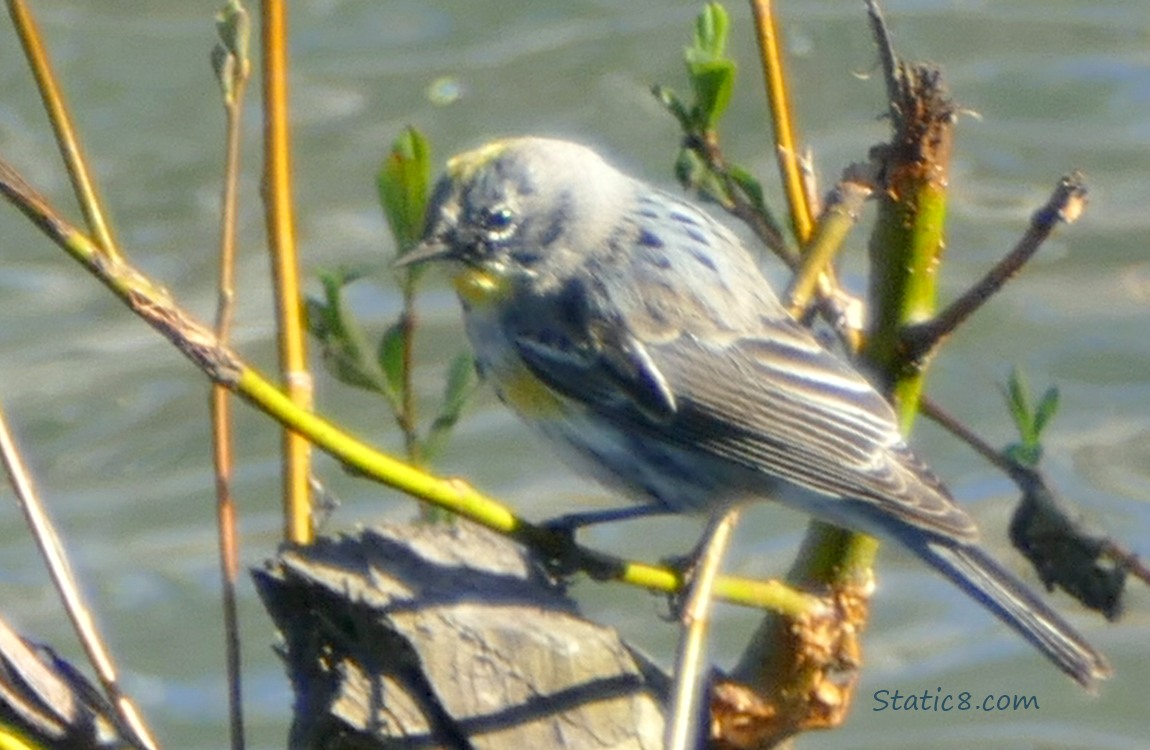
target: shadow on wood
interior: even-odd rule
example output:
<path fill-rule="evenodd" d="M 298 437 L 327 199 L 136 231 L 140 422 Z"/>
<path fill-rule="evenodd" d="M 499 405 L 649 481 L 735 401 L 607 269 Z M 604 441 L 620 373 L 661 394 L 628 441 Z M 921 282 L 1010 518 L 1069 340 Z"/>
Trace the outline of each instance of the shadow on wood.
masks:
<path fill-rule="evenodd" d="M 254 575 L 258 588 L 284 639 L 281 649 L 296 694 L 291 748 L 659 748 L 663 729 L 662 708 L 668 678 L 609 629 L 580 618 L 572 601 L 509 541 L 461 521 L 452 525 L 383 526 L 332 539 L 322 539 L 310 548 L 287 548 Z"/>

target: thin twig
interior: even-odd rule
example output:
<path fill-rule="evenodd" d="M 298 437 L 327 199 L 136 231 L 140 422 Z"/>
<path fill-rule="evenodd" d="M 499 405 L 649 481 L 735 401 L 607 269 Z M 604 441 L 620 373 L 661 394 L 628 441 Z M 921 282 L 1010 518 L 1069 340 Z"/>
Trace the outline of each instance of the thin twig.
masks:
<path fill-rule="evenodd" d="M 1016 471 L 1026 469 L 1010 459 L 1003 453 L 995 448 L 951 414 L 937 402 L 924 395 L 920 401 L 920 412 L 925 416 L 934 421 L 974 450 L 980 455 L 1005 473 L 1013 477 Z"/>
<path fill-rule="evenodd" d="M 67 614 L 109 700 L 114 707 L 123 735 L 147 750 L 156 750 L 158 745 L 134 703 L 121 689 L 114 661 L 98 630 L 74 576 L 65 551 L 42 504 L 0 407 L 0 454 L 19 504 L 63 603 Z"/>
<path fill-rule="evenodd" d="M 799 166 L 801 171 L 800 175 L 807 203 L 813 216 L 821 217 L 824 210 L 819 190 L 818 178 L 815 167 L 813 151 L 808 147 L 798 159 Z"/>
<path fill-rule="evenodd" d="M 225 177 L 221 198 L 221 223 L 219 243 L 218 299 L 215 332 L 221 346 L 229 346 L 234 312 L 235 290 L 235 246 L 243 107 L 250 66 L 247 56 L 249 23 L 246 11 L 235 0 L 217 15 L 217 25 L 221 33 L 221 42 L 213 51 L 213 61 L 220 84 L 226 119 Z M 228 689 L 230 739 L 232 750 L 244 750 L 245 738 L 242 692 L 242 656 L 238 617 L 237 594 L 239 563 L 237 512 L 232 491 L 234 459 L 229 389 L 219 384 L 212 384 L 210 399 L 216 493 L 217 526 Z"/>
<path fill-rule="evenodd" d="M 1150 585 L 1150 567 L 1143 563 L 1139 556 L 1121 547 L 1111 540 L 1106 540 L 1103 544 L 1104 554 L 1118 565 L 1137 577 L 1146 585 Z"/>
<path fill-rule="evenodd" d="M 223 385 L 213 384 L 210 395 L 213 435 L 213 460 L 215 473 L 218 546 L 225 642 L 225 654 L 228 685 L 228 698 L 230 737 L 232 750 L 243 750 L 245 745 L 242 697 L 242 684 L 241 641 L 239 631 L 237 596 L 239 561 L 237 515 L 234 499 L 231 493 L 233 466 L 231 418 L 228 391 Z"/>
<path fill-rule="evenodd" d="M 750 197 L 736 179 L 719 143 L 718 136 L 714 132 L 703 135 L 688 135 L 684 141 L 684 147 L 689 148 L 707 165 L 708 170 L 721 180 L 724 194 L 720 204 L 729 213 L 747 225 L 761 242 L 790 268 L 795 269 L 801 261 L 798 255 L 787 243 L 781 228 L 770 211 Z"/>
<path fill-rule="evenodd" d="M 889 29 L 882 14 L 881 9 L 876 0 L 866 0 L 867 13 L 876 47 L 880 57 L 880 66 L 883 73 L 887 92 L 888 104 L 892 119 L 897 120 L 901 114 L 898 104 L 902 98 L 900 93 L 903 89 L 903 82 L 898 73 L 901 66 L 894 51 L 893 42 Z"/>
<path fill-rule="evenodd" d="M 1083 176 L 1077 171 L 1061 179 L 1045 205 L 1033 213 L 1029 228 L 1012 250 L 962 296 L 950 304 L 944 311 L 928 322 L 907 329 L 903 335 L 910 362 L 921 362 L 927 360 L 944 340 L 1006 284 L 1032 257 L 1059 224 L 1075 222 L 1085 208 L 1087 191 Z"/>
<path fill-rule="evenodd" d="M 402 352 L 402 372 L 403 382 L 400 409 L 396 417 L 403 434 L 406 456 L 413 465 L 423 465 L 423 459 L 417 426 L 418 422 L 417 415 L 414 382 L 414 354 L 416 323 L 415 296 L 415 286 L 412 268 L 403 269 L 402 294 L 402 310 L 398 321 L 401 328 Z"/>
<path fill-rule="evenodd" d="M 402 345 L 401 359 L 402 387 L 399 409 L 395 410 L 396 420 L 403 436 L 406 457 L 409 463 L 422 468 L 425 463 L 423 447 L 419 437 L 414 377 L 415 363 L 415 334 L 417 327 L 415 269 L 407 268 L 402 270 L 402 308 L 399 318 L 400 333 Z M 420 518 L 425 522 L 432 523 L 444 519 L 441 510 L 425 503 L 420 505 Z"/>
<path fill-rule="evenodd" d="M 779 228 L 770 216 L 765 216 L 759 207 L 750 201 L 731 175 L 724 158 L 717 144 L 708 147 L 705 157 L 710 168 L 721 177 L 732 202 L 724 207 L 729 213 L 740 220 L 752 230 L 758 239 L 790 268 L 797 268 L 801 261 L 798 255 L 786 242 Z"/>
<path fill-rule="evenodd" d="M 664 747 L 668 750 L 687 750 L 698 747 L 700 702 L 705 691 L 706 671 L 703 667 L 706 655 L 706 635 L 708 630 L 716 580 L 740 514 L 738 506 L 717 512 L 710 520 L 701 540 L 697 555 L 692 562 L 692 568 L 680 617 L 683 627 L 677 652 L 672 699 L 668 713 Z"/>
<path fill-rule="evenodd" d="M 70 117 L 68 109 L 50 63 L 39 29 L 24 0 L 8 0 L 9 12 L 32 71 L 75 194 L 88 227 L 96 243 L 111 258 L 115 258 L 119 252 L 106 217 L 95 185 L 90 176 L 87 163 Z"/>

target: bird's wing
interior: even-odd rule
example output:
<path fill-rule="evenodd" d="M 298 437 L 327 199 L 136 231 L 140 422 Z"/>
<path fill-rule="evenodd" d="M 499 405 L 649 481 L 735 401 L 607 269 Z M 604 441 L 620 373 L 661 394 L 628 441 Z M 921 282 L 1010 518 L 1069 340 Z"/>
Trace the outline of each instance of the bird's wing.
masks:
<path fill-rule="evenodd" d="M 722 343 L 712 343 L 688 333 L 646 345 L 615 321 L 603 327 L 611 332 L 560 344 L 524 334 L 515 340 L 520 355 L 531 370 L 549 386 L 611 420 L 647 434 L 660 441 L 701 451 L 828 496 L 855 499 L 873 505 L 877 514 L 895 516 L 910 525 L 951 539 L 972 540 L 978 535 L 970 517 L 954 503 L 937 478 L 909 450 L 898 433 L 892 409 L 864 378 L 818 344 L 811 334 L 788 318 L 768 321 L 759 335 L 724 336 Z"/>

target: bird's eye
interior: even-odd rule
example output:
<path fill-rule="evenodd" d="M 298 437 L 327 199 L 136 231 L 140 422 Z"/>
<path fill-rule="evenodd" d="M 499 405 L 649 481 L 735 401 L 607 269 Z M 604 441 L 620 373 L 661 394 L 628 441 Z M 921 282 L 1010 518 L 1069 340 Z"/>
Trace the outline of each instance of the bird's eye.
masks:
<path fill-rule="evenodd" d="M 510 209 L 506 207 L 485 208 L 479 217 L 480 222 L 484 229 L 493 234 L 498 235 L 505 234 L 512 226 L 514 219 L 514 215 Z"/>

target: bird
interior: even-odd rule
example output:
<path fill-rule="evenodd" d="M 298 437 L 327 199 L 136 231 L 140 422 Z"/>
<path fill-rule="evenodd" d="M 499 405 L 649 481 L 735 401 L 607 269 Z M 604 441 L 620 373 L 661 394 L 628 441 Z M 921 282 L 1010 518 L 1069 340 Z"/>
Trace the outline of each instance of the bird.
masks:
<path fill-rule="evenodd" d="M 506 405 L 580 468 L 650 511 L 699 515 L 750 502 L 776 501 L 833 524 L 897 543 L 907 549 L 1020 634 L 1066 674 L 1088 689 L 1112 673 L 1106 658 L 1058 614 L 979 546 L 977 525 L 902 437 L 891 405 L 860 371 L 793 318 L 775 295 L 749 249 L 733 232 L 696 204 L 623 173 L 586 145 L 555 139 L 525 136 L 497 140 L 452 158 L 430 196 L 423 241 L 398 259 L 397 264 L 444 263 L 459 299 L 477 370 Z"/>

